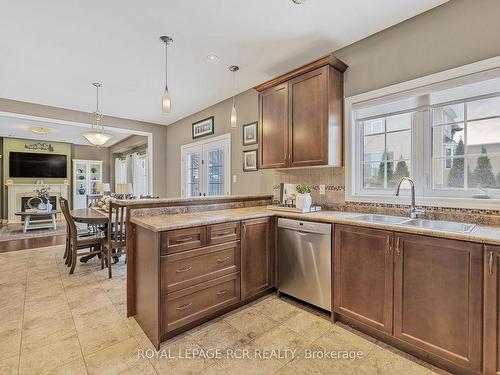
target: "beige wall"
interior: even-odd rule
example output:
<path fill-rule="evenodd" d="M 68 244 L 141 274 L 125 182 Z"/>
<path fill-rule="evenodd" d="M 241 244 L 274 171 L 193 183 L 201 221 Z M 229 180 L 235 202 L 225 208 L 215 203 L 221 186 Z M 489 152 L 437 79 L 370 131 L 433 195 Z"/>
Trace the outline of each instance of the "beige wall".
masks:
<path fill-rule="evenodd" d="M 165 151 L 167 146 L 167 130 L 165 126 L 161 125 L 108 116 L 104 116 L 103 123 L 105 126 L 153 133 L 153 186 L 154 194 L 163 197 L 167 195 L 166 184 L 167 179 L 166 166 L 167 164 L 166 159 L 167 155 Z M 83 123 L 89 123 L 92 115 L 89 113 L 52 107 L 0 98 L 0 111 L 36 116 Z"/>
<path fill-rule="evenodd" d="M 500 24 L 498 20 L 500 13 L 500 0 L 452 0 L 444 4 L 346 47 L 336 51 L 336 55 L 350 67 L 345 74 L 344 95 L 350 96 L 423 76 L 500 55 Z"/>
<path fill-rule="evenodd" d="M 235 104 L 237 109 L 238 127 L 234 129 L 230 127 L 231 99 L 226 100 L 177 122 L 167 127 L 167 169 L 168 173 L 167 186 L 167 193 L 169 197 L 177 197 L 181 195 L 180 179 L 181 175 L 181 146 L 195 141 L 209 139 L 208 137 L 192 140 L 192 123 L 214 115 L 214 127 L 215 133 L 211 137 L 231 133 L 231 148 L 232 152 L 231 165 L 231 177 L 236 174 L 237 182 L 231 184 L 232 195 L 272 192 L 273 171 L 265 170 L 254 172 L 242 172 L 242 149 L 248 150 L 255 149 L 256 145 L 242 147 L 242 125 L 253 122 L 258 120 L 258 93 L 253 89 L 244 92 L 237 96 Z"/>
<path fill-rule="evenodd" d="M 452 0 L 445 4 L 371 36 L 335 52 L 338 57 L 350 66 L 344 76 L 344 96 L 350 96 L 488 58 L 500 55 L 500 44 L 498 40 L 500 33 L 500 23 L 497 18 L 500 13 L 500 0 Z M 342 168 L 312 168 L 296 170 L 269 171 L 260 171 L 256 173 L 243 173 L 241 165 L 241 124 L 258 120 L 258 95 L 253 89 L 239 94 L 236 98 L 236 104 L 240 121 L 237 130 L 230 130 L 229 126 L 230 100 L 219 103 L 168 127 L 168 149 L 167 168 L 169 176 L 167 188 L 168 196 L 178 196 L 180 192 L 180 145 L 191 142 L 191 123 L 214 114 L 216 135 L 231 131 L 233 152 L 233 174 L 237 174 L 238 182 L 233 185 L 233 194 L 256 193 L 268 193 L 272 186 L 280 182 L 311 183 L 317 184 L 321 181 L 329 181 L 334 189 L 321 197 L 317 196 L 315 200 L 324 203 L 339 203 L 344 201 L 344 193 L 339 184 L 339 177 L 344 175 Z"/>

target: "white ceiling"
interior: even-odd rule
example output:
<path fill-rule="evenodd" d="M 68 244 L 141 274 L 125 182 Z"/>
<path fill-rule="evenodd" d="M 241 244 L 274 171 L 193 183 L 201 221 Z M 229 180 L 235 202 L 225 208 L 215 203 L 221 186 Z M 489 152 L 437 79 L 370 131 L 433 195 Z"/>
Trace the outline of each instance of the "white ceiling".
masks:
<path fill-rule="evenodd" d="M 90 131 L 90 125 L 80 124 L 72 124 L 52 122 L 48 122 L 36 120 L 4 116 L 0 115 L 0 137 L 23 138 L 43 141 L 62 142 L 84 145 L 91 145 L 81 134 L 81 133 Z M 113 136 L 103 147 L 108 147 L 132 135 L 132 132 L 124 129 L 110 128 L 106 128 L 106 132 Z M 45 135 L 40 135 L 35 133 L 30 130 L 31 127 L 42 127 L 49 128 L 51 132 Z"/>
<path fill-rule="evenodd" d="M 0 97 L 91 112 L 95 109 L 95 92 L 90 82 L 99 81 L 104 85 L 101 91 L 101 108 L 104 114 L 156 123 L 168 124 L 232 96 L 231 74 L 226 68 L 233 64 L 241 66 L 237 76 L 237 92 L 243 91 L 289 70 L 441 4 L 447 0 L 307 0 L 303 5 L 294 5 L 291 0 L 86 0 L 18 1 L 0 0 Z M 162 115 L 160 109 L 164 85 L 164 46 L 159 40 L 160 35 L 173 36 L 174 42 L 169 49 L 169 87 L 172 97 L 172 114 Z M 219 60 L 214 64 L 207 59 L 208 54 L 218 54 Z"/>

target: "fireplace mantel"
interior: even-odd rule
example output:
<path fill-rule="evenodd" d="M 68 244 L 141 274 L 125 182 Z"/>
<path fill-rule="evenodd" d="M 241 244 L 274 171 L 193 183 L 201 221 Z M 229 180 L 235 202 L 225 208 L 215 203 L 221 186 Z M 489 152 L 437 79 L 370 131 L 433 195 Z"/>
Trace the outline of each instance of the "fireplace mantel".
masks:
<path fill-rule="evenodd" d="M 15 212 L 21 211 L 21 198 L 35 196 L 34 190 L 43 186 L 39 184 L 6 184 L 7 192 L 7 215 L 8 223 L 12 223 L 21 222 L 21 218 L 15 215 Z M 68 194 L 69 186 L 65 184 L 46 184 L 42 185 L 50 188 L 50 195 L 56 196 L 57 198 L 62 197 L 68 200 Z"/>

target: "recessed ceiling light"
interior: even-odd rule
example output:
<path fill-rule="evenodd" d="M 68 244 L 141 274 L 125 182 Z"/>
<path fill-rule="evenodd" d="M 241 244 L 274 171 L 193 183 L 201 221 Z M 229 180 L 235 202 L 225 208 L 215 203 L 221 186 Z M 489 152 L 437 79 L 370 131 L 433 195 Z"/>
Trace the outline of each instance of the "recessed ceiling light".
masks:
<path fill-rule="evenodd" d="M 218 56 L 213 54 L 209 55 L 206 57 L 212 62 L 214 62 L 218 60 Z"/>
<path fill-rule="evenodd" d="M 32 127 L 31 126 L 30 131 L 37 134 L 42 135 L 48 134 L 52 132 L 52 129 L 45 127 Z"/>
<path fill-rule="evenodd" d="M 307 0 L 292 0 L 293 3 L 298 4 L 302 4 Z"/>

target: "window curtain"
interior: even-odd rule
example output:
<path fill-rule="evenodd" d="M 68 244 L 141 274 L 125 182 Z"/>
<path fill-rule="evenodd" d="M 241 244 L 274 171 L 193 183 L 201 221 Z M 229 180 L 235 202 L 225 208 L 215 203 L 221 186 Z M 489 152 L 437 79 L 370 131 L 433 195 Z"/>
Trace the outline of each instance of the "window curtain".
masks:
<path fill-rule="evenodd" d="M 131 169 L 132 183 L 134 194 L 134 196 L 139 197 L 142 195 L 148 195 L 149 190 L 148 187 L 148 158 L 146 153 L 135 153 L 131 155 Z"/>
<path fill-rule="evenodd" d="M 127 183 L 128 181 L 128 167 L 127 158 L 116 158 L 115 161 L 115 191 L 116 189 L 116 185 L 118 184 Z"/>

